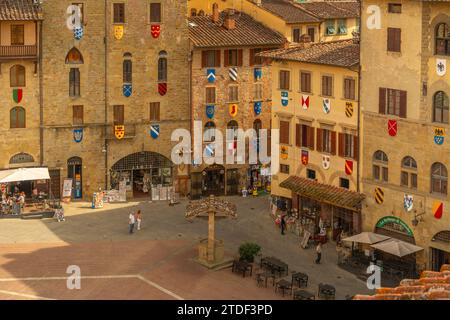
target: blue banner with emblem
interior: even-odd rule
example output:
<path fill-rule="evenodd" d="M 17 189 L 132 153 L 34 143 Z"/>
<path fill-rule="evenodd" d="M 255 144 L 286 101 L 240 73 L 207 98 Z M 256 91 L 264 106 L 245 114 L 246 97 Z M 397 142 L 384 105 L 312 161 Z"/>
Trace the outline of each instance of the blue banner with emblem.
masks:
<path fill-rule="evenodd" d="M 254 109 L 255 115 L 260 115 L 262 111 L 262 102 L 260 101 L 256 102 L 254 104 Z"/>
<path fill-rule="evenodd" d="M 159 137 L 160 133 L 160 125 L 156 124 L 152 124 L 151 126 L 150 124 L 150 134 L 153 139 L 157 139 Z"/>
<path fill-rule="evenodd" d="M 214 117 L 215 111 L 215 106 L 213 105 L 207 105 L 206 108 L 206 116 L 210 119 L 212 119 Z"/>
<path fill-rule="evenodd" d="M 214 69 L 207 69 L 207 79 L 209 83 L 214 83 L 216 79 L 216 70 Z"/>
<path fill-rule="evenodd" d="M 123 95 L 126 97 L 130 97 L 132 94 L 132 84 L 124 84 L 123 87 Z"/>
<path fill-rule="evenodd" d="M 288 97 L 289 95 L 287 91 L 282 91 L 281 94 L 281 100 L 282 106 L 288 106 L 289 101 L 289 97 Z"/>
<path fill-rule="evenodd" d="M 83 128 L 77 128 L 79 129 L 74 129 L 73 132 L 74 141 L 77 143 L 80 143 L 82 141 L 83 137 Z"/>
<path fill-rule="evenodd" d="M 254 80 L 257 81 L 261 80 L 262 78 L 262 69 L 260 68 L 255 68 L 254 71 Z"/>

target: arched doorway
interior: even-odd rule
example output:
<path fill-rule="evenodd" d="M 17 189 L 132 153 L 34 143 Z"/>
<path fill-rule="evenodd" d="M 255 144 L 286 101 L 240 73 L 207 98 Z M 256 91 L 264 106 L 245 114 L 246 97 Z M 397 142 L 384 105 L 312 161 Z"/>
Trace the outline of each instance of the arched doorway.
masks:
<path fill-rule="evenodd" d="M 67 177 L 72 180 L 72 198 L 77 199 L 81 199 L 82 197 L 82 159 L 79 157 L 73 157 L 69 159 L 68 159 L 67 163 L 68 169 L 68 173 Z"/>
<path fill-rule="evenodd" d="M 173 187 L 173 172 L 174 166 L 171 160 L 160 154 L 155 152 L 149 152 L 148 151 L 131 154 L 119 160 L 111 167 L 110 174 L 110 183 L 112 189 L 119 189 L 119 184 L 122 180 L 125 183 L 127 192 L 131 192 L 133 197 L 147 197 L 152 194 L 152 188 L 162 190 L 162 194 L 169 187 Z M 166 193 L 163 197 L 167 197 Z M 157 200 L 166 200 L 160 199 Z"/>
<path fill-rule="evenodd" d="M 225 194 L 225 169 L 223 166 L 215 164 L 210 166 L 203 170 L 202 175 L 203 176 L 202 183 L 202 190 L 203 190 L 202 194 L 207 196 L 212 195 L 217 195 L 217 196 Z"/>
<path fill-rule="evenodd" d="M 444 264 L 450 264 L 450 230 L 444 230 L 446 231 L 441 231 L 434 235 L 431 241 L 430 253 L 431 265 L 431 270 L 436 271 L 440 271 L 441 266 Z"/>
<path fill-rule="evenodd" d="M 375 229 L 375 233 L 381 234 L 413 244 L 415 244 L 415 240 L 414 237 L 413 232 L 409 226 L 399 218 L 392 216 L 386 216 L 379 220 L 376 225 Z"/>

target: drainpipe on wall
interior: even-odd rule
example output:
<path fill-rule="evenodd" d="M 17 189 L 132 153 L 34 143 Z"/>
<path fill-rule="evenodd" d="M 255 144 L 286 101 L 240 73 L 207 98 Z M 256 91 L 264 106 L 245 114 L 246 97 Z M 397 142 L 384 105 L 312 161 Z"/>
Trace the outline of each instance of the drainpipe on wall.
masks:
<path fill-rule="evenodd" d="M 364 1 L 360 1 L 359 16 L 360 21 L 359 24 L 359 48 L 360 46 L 358 73 L 358 112 L 357 116 L 358 116 L 357 122 L 358 138 L 359 149 L 358 147 L 357 172 L 357 192 L 360 192 L 361 163 L 362 145 L 361 122 L 361 114 L 362 110 L 361 101 L 361 84 L 362 80 L 361 69 L 361 53 L 362 27 L 362 2 Z"/>
<path fill-rule="evenodd" d="M 190 111 L 190 121 L 191 143 L 191 147 L 189 151 L 191 152 L 191 164 L 188 165 L 188 173 L 190 184 L 190 186 L 188 186 L 188 193 L 192 195 L 192 189 L 191 191 L 192 183 L 192 177 L 191 175 L 192 171 L 192 167 L 191 165 L 193 161 L 194 152 L 194 117 L 193 102 L 192 85 L 193 63 L 193 48 L 192 50 L 191 45 L 189 42 L 189 55 L 188 59 L 189 65 L 189 76 L 188 80 L 189 84 L 189 91 L 188 95 Z"/>
<path fill-rule="evenodd" d="M 108 142 L 107 138 L 108 116 L 108 84 L 108 16 L 107 12 L 108 7 L 107 0 L 104 0 L 105 19 L 104 28 L 104 45 L 105 49 L 104 62 L 104 66 L 105 70 L 104 75 L 105 88 L 104 92 L 105 96 L 104 119 L 104 126 L 103 130 L 104 140 L 104 145 L 102 148 L 102 152 L 104 152 L 105 157 L 104 161 L 105 171 L 105 186 L 104 190 L 108 190 Z"/>
<path fill-rule="evenodd" d="M 39 127 L 40 133 L 40 166 L 43 166 L 44 160 L 44 145 L 43 147 L 44 139 L 44 117 L 43 94 L 43 77 L 42 54 L 43 53 L 42 46 L 42 21 L 41 19 L 37 25 L 38 31 L 39 47 L 38 52 L 39 58 L 38 56 L 39 72 L 39 96 L 40 118 L 40 123 Z"/>

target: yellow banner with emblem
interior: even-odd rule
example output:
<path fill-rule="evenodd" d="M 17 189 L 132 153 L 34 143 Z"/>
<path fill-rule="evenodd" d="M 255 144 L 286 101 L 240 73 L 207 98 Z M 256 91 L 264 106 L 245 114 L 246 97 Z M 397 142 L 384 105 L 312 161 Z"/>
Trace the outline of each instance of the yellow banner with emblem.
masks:
<path fill-rule="evenodd" d="M 116 125 L 114 128 L 115 133 L 115 137 L 119 140 L 123 139 L 125 134 L 125 129 L 124 125 Z"/>
<path fill-rule="evenodd" d="M 121 40 L 123 38 L 124 32 L 124 26 L 122 25 L 117 25 L 115 26 L 114 27 L 114 35 L 117 40 Z"/>

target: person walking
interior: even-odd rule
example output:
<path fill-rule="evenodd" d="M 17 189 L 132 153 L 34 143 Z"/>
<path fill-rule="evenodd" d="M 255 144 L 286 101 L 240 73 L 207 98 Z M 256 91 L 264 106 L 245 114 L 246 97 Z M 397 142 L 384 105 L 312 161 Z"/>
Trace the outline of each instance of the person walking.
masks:
<path fill-rule="evenodd" d="M 135 222 L 136 221 L 134 213 L 132 213 L 134 212 L 130 213 L 129 218 L 129 233 L 132 234 L 134 230 Z"/>
<path fill-rule="evenodd" d="M 285 235 L 286 224 L 285 215 L 283 215 L 282 214 L 280 223 L 281 229 L 281 235 Z"/>
<path fill-rule="evenodd" d="M 317 256 L 315 263 L 318 264 L 320 264 L 322 255 L 322 244 L 320 241 L 316 248 L 316 252 Z"/>
<path fill-rule="evenodd" d="M 137 227 L 138 232 L 141 228 L 142 215 L 141 210 L 138 210 L 136 214 L 136 215 L 135 219 L 136 217 Z"/>

